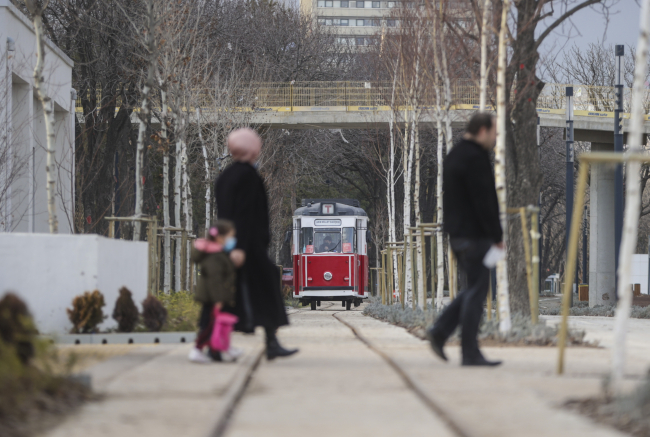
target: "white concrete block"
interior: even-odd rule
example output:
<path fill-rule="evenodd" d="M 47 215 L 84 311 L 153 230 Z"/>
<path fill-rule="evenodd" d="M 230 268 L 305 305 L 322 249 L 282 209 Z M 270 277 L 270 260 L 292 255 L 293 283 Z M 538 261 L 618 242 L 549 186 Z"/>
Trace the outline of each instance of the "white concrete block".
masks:
<path fill-rule="evenodd" d="M 648 294 L 648 278 L 649 258 L 647 254 L 634 254 L 632 261 L 631 284 L 640 284 L 641 292 L 643 294 Z"/>
<path fill-rule="evenodd" d="M 120 287 L 125 286 L 133 293 L 133 298 L 139 308 L 147 293 L 147 272 L 148 252 L 147 243 L 110 239 L 96 235 L 61 235 L 16 233 L 0 233 L 0 296 L 11 290 L 26 301 L 41 333 L 54 334 L 67 333 L 72 327 L 65 308 L 71 308 L 73 298 L 86 291 L 99 290 L 104 296 L 106 305 L 103 310 L 108 317 L 99 329 L 115 328 L 116 323 L 111 317 Z"/>

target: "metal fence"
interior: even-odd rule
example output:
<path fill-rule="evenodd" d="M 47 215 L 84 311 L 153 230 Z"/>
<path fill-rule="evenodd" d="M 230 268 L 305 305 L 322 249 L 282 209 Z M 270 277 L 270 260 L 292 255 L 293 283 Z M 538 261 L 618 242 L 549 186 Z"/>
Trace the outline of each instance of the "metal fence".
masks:
<path fill-rule="evenodd" d="M 349 111 L 362 110 L 372 107 L 378 109 L 388 109 L 392 96 L 392 82 L 335 81 L 333 82 L 304 82 L 282 83 L 277 82 L 253 83 L 248 87 L 236 91 L 235 95 L 226 100 L 236 101 L 239 110 L 253 110 L 257 108 L 271 108 L 281 111 L 290 111 L 316 107 L 338 108 Z M 615 107 L 615 87 L 610 87 L 547 83 L 540 94 L 537 105 L 538 109 L 563 110 L 565 105 L 565 91 L 567 86 L 574 86 L 574 111 L 613 112 Z M 467 109 L 464 105 L 479 105 L 479 88 L 473 81 L 457 81 L 452 86 L 452 104 L 458 109 Z M 183 105 L 188 108 L 197 105 L 208 111 L 224 101 L 217 90 L 203 89 L 195 89 L 190 98 L 194 103 L 184 100 Z M 433 86 L 424 86 L 418 99 L 420 106 L 433 106 L 437 103 Z M 395 106 L 402 106 L 407 104 L 406 90 L 398 86 L 395 93 Z M 624 91 L 624 112 L 629 111 L 631 100 L 631 90 L 627 87 Z M 98 106 L 110 104 L 108 99 L 102 100 L 102 91 L 97 91 L 96 101 Z M 646 113 L 650 112 L 650 92 L 646 91 L 646 95 L 644 100 Z M 76 102 L 77 112 L 83 112 L 80 96 Z M 154 97 L 152 106 L 159 108 L 160 102 Z M 115 103 L 118 108 L 123 103 L 119 96 Z M 488 102 L 495 96 L 488 95 Z"/>

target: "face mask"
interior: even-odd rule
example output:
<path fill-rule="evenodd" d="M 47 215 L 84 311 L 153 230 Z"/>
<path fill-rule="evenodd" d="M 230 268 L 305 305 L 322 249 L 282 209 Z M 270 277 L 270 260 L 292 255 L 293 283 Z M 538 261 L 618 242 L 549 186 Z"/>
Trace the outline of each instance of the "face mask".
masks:
<path fill-rule="evenodd" d="M 226 241 L 224 245 L 224 251 L 229 252 L 233 250 L 235 248 L 237 241 L 236 237 L 229 237 Z"/>

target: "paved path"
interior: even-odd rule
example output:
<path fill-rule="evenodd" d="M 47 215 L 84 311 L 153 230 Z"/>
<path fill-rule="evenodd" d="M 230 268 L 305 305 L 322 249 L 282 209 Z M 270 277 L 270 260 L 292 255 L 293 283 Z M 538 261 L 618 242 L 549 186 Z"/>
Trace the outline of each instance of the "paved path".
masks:
<path fill-rule="evenodd" d="M 247 350 L 247 356 L 238 364 L 195 365 L 186 361 L 189 346 L 140 346 L 128 354 L 115 357 L 90 369 L 95 389 L 105 394 L 104 400 L 88 404 L 46 436 L 51 437 L 97 437 L 101 436 L 138 437 L 208 437 L 226 435 L 230 437 L 283 436 L 448 436 L 474 437 L 567 436 L 612 437 L 623 435 L 562 409 L 561 404 L 568 399 L 596 395 L 609 365 L 608 340 L 613 319 L 572 318 L 572 324 L 589 329 L 589 337 L 600 340 L 606 348 L 568 348 L 567 353 L 567 374 L 559 378 L 554 373 L 557 352 L 555 348 L 485 348 L 488 358 L 505 359 L 503 367 L 487 369 L 459 367 L 459 347 L 446 347 L 451 362 L 444 363 L 434 357 L 427 344 L 399 328 L 362 315 L 360 311 L 343 311 L 340 306 L 324 303 L 318 311 L 300 310 L 291 315 L 291 325 L 279 331 L 285 345 L 299 347 L 302 351 L 294 357 L 267 362 L 264 358 L 255 366 L 261 350 L 262 335 L 252 336 L 235 335 L 233 341 Z M 650 364 L 650 319 L 631 323 L 631 345 L 627 377 L 630 387 L 641 378 Z M 245 387 L 249 370 L 253 374 L 238 404 L 237 389 Z"/>

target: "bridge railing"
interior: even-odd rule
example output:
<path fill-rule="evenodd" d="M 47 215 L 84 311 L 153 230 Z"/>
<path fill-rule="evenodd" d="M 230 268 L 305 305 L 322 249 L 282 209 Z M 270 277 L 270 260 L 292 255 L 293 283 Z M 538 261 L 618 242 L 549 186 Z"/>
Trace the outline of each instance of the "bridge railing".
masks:
<path fill-rule="evenodd" d="M 186 107 L 200 106 L 208 111 L 229 101 L 236 102 L 237 109 L 268 108 L 279 111 L 291 111 L 317 107 L 344 110 L 367 109 L 367 107 L 384 107 L 376 109 L 388 109 L 392 95 L 392 82 L 332 81 L 333 82 L 252 83 L 249 87 L 236 91 L 237 95 L 223 98 L 217 90 L 205 89 L 192 89 L 192 96 L 183 103 Z M 565 90 L 567 86 L 574 86 L 574 111 L 591 111 L 599 113 L 613 113 L 615 106 L 615 88 L 611 87 L 547 83 L 539 95 L 537 109 L 563 110 L 565 105 Z M 479 88 L 471 81 L 458 81 L 452 85 L 452 104 L 457 108 L 473 107 L 479 105 Z M 424 87 L 418 98 L 420 106 L 433 106 L 437 103 L 433 87 Z M 407 90 L 397 87 L 395 95 L 395 106 L 403 106 L 407 104 Z M 624 112 L 628 112 L 631 100 L 631 89 L 624 88 Z M 644 101 L 646 113 L 650 112 L 650 93 L 647 89 Z M 100 90 L 96 96 L 97 106 L 104 106 L 111 102 L 103 101 Z M 77 112 L 83 112 L 81 98 L 77 98 Z M 159 108 L 161 102 L 154 96 L 154 107 Z M 117 108 L 123 103 L 119 96 L 115 103 Z M 513 100 L 516 94 L 511 93 Z M 488 100 L 494 96 L 488 96 Z"/>

